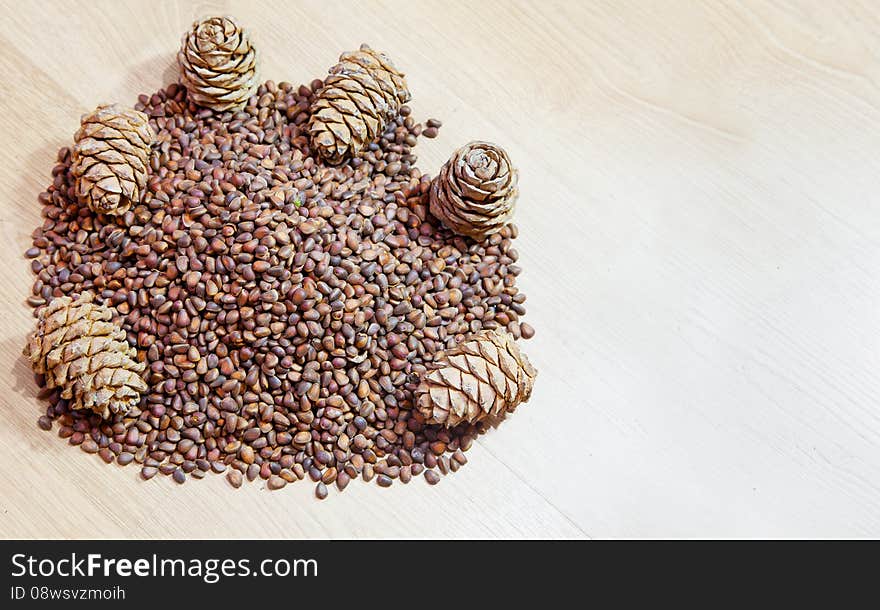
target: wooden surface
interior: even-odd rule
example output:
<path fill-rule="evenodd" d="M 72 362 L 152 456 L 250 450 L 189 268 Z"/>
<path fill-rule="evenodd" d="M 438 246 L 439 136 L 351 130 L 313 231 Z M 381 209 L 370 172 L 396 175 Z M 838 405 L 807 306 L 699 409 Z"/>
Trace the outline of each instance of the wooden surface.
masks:
<path fill-rule="evenodd" d="M 3 0 L 0 64 L 5 83 L 0 99 L 0 255 L 5 262 L 0 295 L 0 537 L 599 537 L 880 536 L 880 40 L 880 5 L 875 2 L 403 2 L 157 2 L 56 2 L 24 3 Z M 539 334 L 523 346 L 541 372 L 531 402 L 469 451 L 469 465 L 434 488 L 420 479 L 387 490 L 358 482 L 318 503 L 308 482 L 271 494 L 255 483 L 234 492 L 220 476 L 177 486 L 162 476 L 144 484 L 134 467 L 107 466 L 34 426 L 41 406 L 20 349 L 33 321 L 24 303 L 33 279 L 22 254 L 39 219 L 37 195 L 48 182 L 57 147 L 69 144 L 80 115 L 103 101 L 129 102 L 173 80 L 179 36 L 197 15 L 228 12 L 241 18 L 262 50 L 264 77 L 301 83 L 323 75 L 341 51 L 366 41 L 390 54 L 409 76 L 416 119 L 442 118 L 440 138 L 419 143 L 420 166 L 433 174 L 454 148 L 476 137 L 501 143 L 522 171 L 518 245 L 530 322 Z"/>

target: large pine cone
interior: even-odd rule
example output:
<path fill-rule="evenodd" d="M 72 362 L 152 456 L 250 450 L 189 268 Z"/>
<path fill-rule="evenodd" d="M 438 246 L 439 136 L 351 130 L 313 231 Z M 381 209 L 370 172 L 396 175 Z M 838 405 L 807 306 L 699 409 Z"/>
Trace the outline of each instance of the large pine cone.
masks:
<path fill-rule="evenodd" d="M 258 55 L 251 43 L 249 34 L 231 17 L 211 17 L 194 23 L 191 30 L 184 35 L 178 57 L 181 81 L 187 90 L 189 98 L 199 105 L 219 112 L 244 106 L 258 88 Z"/>
<path fill-rule="evenodd" d="M 137 351 L 127 343 L 125 331 L 112 322 L 113 314 L 109 308 L 94 304 L 92 295 L 87 293 L 75 300 L 68 297 L 55 298 L 40 312 L 36 331 L 30 335 L 23 354 L 30 359 L 34 372 L 45 375 L 47 386 L 62 388 L 61 397 L 70 400 L 71 409 L 89 409 L 107 418 L 113 413 L 125 413 L 140 403 L 140 393 L 146 391 L 147 385 L 141 376 L 146 364 L 136 361 Z"/>
<path fill-rule="evenodd" d="M 455 152 L 432 182 L 429 199 L 429 208 L 432 214 L 455 232 L 481 241 L 499 230 L 512 219 L 518 192 L 517 186 L 518 172 L 512 166 L 506 152 L 498 146 L 486 142 L 476 141 L 468 144 Z"/>
<path fill-rule="evenodd" d="M 531 394 L 537 372 L 508 333 L 490 330 L 477 333 L 455 348 L 446 352 L 437 362 L 439 368 L 429 371 L 420 383 L 416 391 L 416 405 L 428 423 L 437 423 L 452 427 L 463 421 L 473 423 L 491 415 L 496 416 L 505 412 L 512 412 L 517 405 L 528 400 Z"/>
<path fill-rule="evenodd" d="M 156 136 L 149 124 L 147 114 L 116 104 L 98 106 L 95 111 L 82 117 L 81 126 L 75 135 L 71 171 L 76 183 L 76 193 L 79 200 L 95 212 L 114 215 L 124 214 L 134 204 L 139 203 L 145 191 L 147 182 L 150 147 Z"/>
<path fill-rule="evenodd" d="M 313 147 L 327 163 L 337 164 L 355 155 L 371 142 L 381 136 L 389 122 L 398 114 L 400 107 L 411 99 L 404 74 L 397 70 L 389 58 L 364 44 L 356 51 L 342 54 L 337 65 L 331 68 L 322 88 L 312 106 L 309 127 Z"/>

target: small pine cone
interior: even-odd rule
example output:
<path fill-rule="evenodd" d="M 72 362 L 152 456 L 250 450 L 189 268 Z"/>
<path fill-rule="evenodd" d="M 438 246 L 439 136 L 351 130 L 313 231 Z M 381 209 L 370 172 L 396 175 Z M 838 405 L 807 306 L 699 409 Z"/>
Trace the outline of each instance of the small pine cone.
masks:
<path fill-rule="evenodd" d="M 95 111 L 82 117 L 81 126 L 75 135 L 71 171 L 76 183 L 76 194 L 81 203 L 98 213 L 117 215 L 124 214 L 134 204 L 139 203 L 146 189 L 150 148 L 156 136 L 149 124 L 147 114 L 116 104 L 98 106 Z"/>
<path fill-rule="evenodd" d="M 508 333 L 491 330 L 479 332 L 440 357 L 437 363 L 440 367 L 429 371 L 420 383 L 416 391 L 416 405 L 428 423 L 437 423 L 451 427 L 463 422 L 474 423 L 487 417 L 514 411 L 517 405 L 528 400 L 531 394 L 537 372 Z"/>
<path fill-rule="evenodd" d="M 441 169 L 431 184 L 429 199 L 429 208 L 432 214 L 454 232 L 471 237 L 479 241 L 501 230 L 512 218 L 518 193 L 518 172 L 512 166 L 506 152 L 497 145 L 476 140 L 457 150 Z"/>
<path fill-rule="evenodd" d="M 329 70 L 330 76 L 326 79 L 311 108 L 311 116 L 308 127 L 313 147 L 326 162 L 336 164 L 356 155 L 367 145 L 382 135 L 390 121 L 399 113 L 400 107 L 411 99 L 404 74 L 397 70 L 388 57 L 363 43 L 359 50 L 342 54 L 337 64 Z"/>
<path fill-rule="evenodd" d="M 62 388 L 61 397 L 69 400 L 71 409 L 89 409 L 107 419 L 113 413 L 124 414 L 140 403 L 140 394 L 148 388 L 141 375 L 146 365 L 136 360 L 137 351 L 127 343 L 125 331 L 113 323 L 112 309 L 93 303 L 93 296 L 87 293 L 75 300 L 68 297 L 55 298 L 40 312 L 36 331 L 30 335 L 23 354 L 30 359 L 34 372 L 45 375 L 48 388 Z"/>
<path fill-rule="evenodd" d="M 181 81 L 187 90 L 189 98 L 197 104 L 218 112 L 243 107 L 258 88 L 258 55 L 251 42 L 249 34 L 231 16 L 208 18 L 194 22 L 191 30 L 184 34 L 178 57 Z"/>

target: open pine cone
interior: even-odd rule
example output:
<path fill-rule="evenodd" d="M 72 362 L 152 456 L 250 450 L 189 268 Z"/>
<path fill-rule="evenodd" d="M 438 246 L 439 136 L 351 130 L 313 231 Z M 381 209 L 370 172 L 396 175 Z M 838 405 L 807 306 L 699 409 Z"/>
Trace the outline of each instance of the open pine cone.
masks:
<path fill-rule="evenodd" d="M 76 194 L 79 200 L 95 212 L 114 215 L 124 214 L 132 205 L 140 202 L 146 188 L 150 148 L 155 136 L 146 114 L 117 104 L 98 106 L 95 111 L 82 117 L 81 126 L 75 135 L 71 170 L 76 182 Z"/>
<path fill-rule="evenodd" d="M 219 112 L 244 106 L 258 88 L 258 55 L 251 43 L 249 34 L 231 17 L 211 17 L 194 23 L 191 30 L 184 35 L 178 57 L 181 81 L 187 90 L 190 99 L 199 105 Z"/>
<path fill-rule="evenodd" d="M 439 367 L 427 373 L 416 390 L 416 405 L 428 423 L 437 423 L 451 427 L 463 422 L 474 423 L 487 417 L 513 411 L 520 403 L 528 400 L 532 391 L 537 371 L 521 351 L 509 333 L 486 329 L 469 338 L 455 348 L 446 352 L 437 362 Z"/>
<path fill-rule="evenodd" d="M 497 145 L 476 140 L 457 150 L 445 164 L 432 182 L 429 199 L 429 208 L 432 214 L 455 232 L 481 241 L 499 230 L 512 219 L 518 192 L 517 185 L 518 173 L 512 166 L 506 152 Z"/>
<path fill-rule="evenodd" d="M 389 122 L 398 114 L 400 107 L 411 99 L 404 74 L 397 70 L 388 57 L 363 43 L 359 50 L 341 54 L 339 63 L 330 69 L 329 75 L 312 106 L 309 127 L 313 147 L 327 163 L 337 164 L 355 155 L 371 142 L 381 136 Z"/>
<path fill-rule="evenodd" d="M 146 365 L 136 360 L 137 352 L 127 341 L 125 331 L 112 322 L 113 314 L 109 308 L 93 303 L 93 296 L 87 293 L 75 300 L 68 297 L 55 298 L 40 312 L 36 330 L 29 337 L 23 353 L 31 362 L 34 372 L 45 375 L 47 387 L 62 389 L 61 397 L 69 400 L 71 409 L 89 409 L 105 418 L 115 413 L 125 413 L 140 403 L 140 394 L 148 388 L 141 375 Z"/>

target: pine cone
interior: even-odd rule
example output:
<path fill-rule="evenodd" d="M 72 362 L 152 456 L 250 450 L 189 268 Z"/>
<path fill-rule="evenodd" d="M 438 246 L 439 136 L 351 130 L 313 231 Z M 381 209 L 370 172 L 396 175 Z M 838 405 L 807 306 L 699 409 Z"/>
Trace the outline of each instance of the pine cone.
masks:
<path fill-rule="evenodd" d="M 181 71 L 181 80 L 191 98 L 196 104 L 219 112 L 244 106 L 258 88 L 258 55 L 251 43 L 249 34 L 231 16 L 209 18 L 194 22 L 191 31 L 184 34 L 177 60 Z"/>
<path fill-rule="evenodd" d="M 512 166 L 506 152 L 497 145 L 476 140 L 457 150 L 445 164 L 432 182 L 429 199 L 429 208 L 432 214 L 454 232 L 471 237 L 479 241 L 500 230 L 512 218 L 518 193 L 517 185 L 518 173 Z"/>
<path fill-rule="evenodd" d="M 113 314 L 109 308 L 93 303 L 93 295 L 86 293 L 76 300 L 66 297 L 55 298 L 40 312 L 36 331 L 30 335 L 23 354 L 30 359 L 34 372 L 45 375 L 47 386 L 62 388 L 61 397 L 70 400 L 71 409 L 89 409 L 107 418 L 113 413 L 125 413 L 139 404 L 141 392 L 146 391 L 147 385 L 141 376 L 146 364 L 136 361 L 137 351 L 127 343 L 125 331 L 112 322 Z"/>
<path fill-rule="evenodd" d="M 341 54 L 339 63 L 329 70 L 329 75 L 312 106 L 309 127 L 313 147 L 327 163 L 337 164 L 361 151 L 366 145 L 380 137 L 391 120 L 398 114 L 400 107 L 411 99 L 404 74 L 398 71 L 388 57 L 363 44 L 358 51 Z"/>
<path fill-rule="evenodd" d="M 134 204 L 139 203 L 146 189 L 150 147 L 156 136 L 149 124 L 147 114 L 116 104 L 98 106 L 95 111 L 82 117 L 81 126 L 75 135 L 71 172 L 76 181 L 76 194 L 79 200 L 95 212 L 114 215 L 124 214 Z"/>
<path fill-rule="evenodd" d="M 429 371 L 416 389 L 416 406 L 429 423 L 437 423 L 452 427 L 463 421 L 474 423 L 490 415 L 496 416 L 504 412 L 512 412 L 519 403 L 529 400 L 537 372 L 508 333 L 491 330 L 477 333 L 455 348 L 446 352 L 437 362 L 439 368 Z"/>

